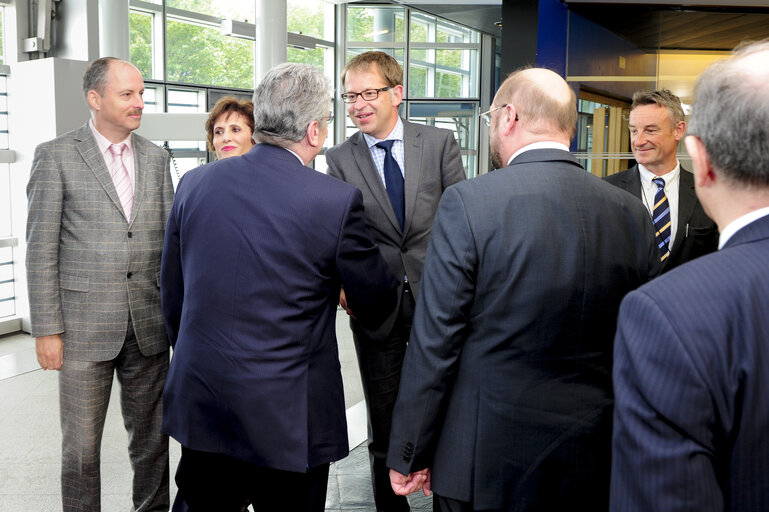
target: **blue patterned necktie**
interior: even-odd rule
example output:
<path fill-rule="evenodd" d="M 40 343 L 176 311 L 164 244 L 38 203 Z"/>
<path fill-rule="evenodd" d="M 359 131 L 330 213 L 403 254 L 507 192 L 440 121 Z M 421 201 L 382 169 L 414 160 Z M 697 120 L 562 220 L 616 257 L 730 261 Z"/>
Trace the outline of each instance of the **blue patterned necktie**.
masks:
<path fill-rule="evenodd" d="M 651 180 L 658 188 L 655 194 L 653 211 L 652 215 L 656 238 L 662 261 L 664 262 L 669 255 L 669 245 L 671 237 L 671 220 L 669 203 L 664 190 L 665 184 L 664 180 L 658 177 Z"/>
<path fill-rule="evenodd" d="M 385 151 L 384 166 L 383 166 L 386 190 L 398 221 L 402 231 L 404 227 L 405 208 L 404 189 L 404 182 L 403 175 L 399 166 L 392 153 L 392 146 L 395 140 L 384 140 L 375 145 Z"/>

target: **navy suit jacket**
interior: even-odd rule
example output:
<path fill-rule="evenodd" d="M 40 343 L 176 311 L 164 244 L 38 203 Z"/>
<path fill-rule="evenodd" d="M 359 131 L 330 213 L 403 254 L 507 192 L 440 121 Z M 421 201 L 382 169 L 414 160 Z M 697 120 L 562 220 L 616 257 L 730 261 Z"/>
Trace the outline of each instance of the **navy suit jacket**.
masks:
<path fill-rule="evenodd" d="M 403 474 L 432 467 L 432 486 L 437 494 L 472 503 L 476 510 L 605 510 L 608 505 L 612 417 L 611 358 L 616 316 L 622 296 L 655 276 L 660 263 L 652 226 L 641 202 L 586 172 L 568 152 L 554 149 L 537 149 L 520 154 L 508 167 L 448 188 L 441 199 L 430 242 L 410 342 L 407 348 L 387 460 L 388 466 Z"/>
<path fill-rule="evenodd" d="M 661 273 L 666 272 L 686 262 L 703 255 L 711 253 L 717 249 L 719 234 L 715 224 L 704 211 L 695 193 L 693 174 L 681 167 L 680 172 L 679 184 L 678 217 L 676 237 L 670 250 L 670 254 L 662 266 Z M 618 187 L 631 193 L 641 200 L 641 190 L 640 173 L 637 164 L 629 169 L 606 177 L 606 181 Z"/>
<path fill-rule="evenodd" d="M 622 303 L 615 346 L 614 382 L 616 397 L 614 428 L 611 509 L 618 512 L 647 511 L 737 511 L 744 512 L 769 510 L 769 312 L 769 217 L 764 217 L 739 230 L 719 252 L 700 258 L 659 278 L 627 296 Z"/>
<path fill-rule="evenodd" d="M 383 320 L 395 303 L 398 284 L 367 232 L 360 190 L 303 166 L 293 154 L 276 146 L 256 145 L 249 153 L 205 165 L 186 174 L 180 182 L 168 222 L 161 270 L 161 294 L 164 318 L 174 351 L 164 394 L 164 430 L 187 448 L 228 455 L 265 467 L 298 472 L 344 457 L 348 452 L 343 390 L 334 324 L 341 283 L 345 286 L 348 302 L 360 321 L 374 325 Z"/>

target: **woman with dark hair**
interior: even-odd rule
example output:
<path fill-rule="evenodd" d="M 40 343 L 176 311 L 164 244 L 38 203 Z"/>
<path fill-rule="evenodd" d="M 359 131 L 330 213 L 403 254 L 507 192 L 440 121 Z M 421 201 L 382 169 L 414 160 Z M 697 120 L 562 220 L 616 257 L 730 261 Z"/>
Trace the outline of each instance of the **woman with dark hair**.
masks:
<path fill-rule="evenodd" d="M 253 113 L 253 103 L 249 100 L 241 100 L 229 96 L 220 99 L 210 112 L 206 124 L 208 146 L 210 151 L 214 151 L 217 159 L 221 159 L 244 154 L 250 150 L 255 143 L 253 139 L 254 122 Z"/>

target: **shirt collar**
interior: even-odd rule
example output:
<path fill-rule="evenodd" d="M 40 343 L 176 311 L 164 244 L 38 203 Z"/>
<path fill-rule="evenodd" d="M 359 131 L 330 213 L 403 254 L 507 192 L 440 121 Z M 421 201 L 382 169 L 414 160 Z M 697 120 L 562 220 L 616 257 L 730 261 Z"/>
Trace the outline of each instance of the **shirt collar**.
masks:
<path fill-rule="evenodd" d="M 507 163 L 508 165 L 519 155 L 527 151 L 538 149 L 556 149 L 563 150 L 569 152 L 569 147 L 561 143 L 556 142 L 552 141 L 541 141 L 539 142 L 535 142 L 524 146 L 516 151 L 510 158 Z"/>
<path fill-rule="evenodd" d="M 719 250 L 726 244 L 728 240 L 740 230 L 749 224 L 765 216 L 769 215 L 769 207 L 764 207 L 748 213 L 734 220 L 726 226 L 719 236 L 719 244 L 718 248 Z"/>
<path fill-rule="evenodd" d="M 663 179 L 667 187 L 667 185 L 677 179 L 680 171 L 680 163 L 676 158 L 676 166 L 669 172 L 663 175 L 659 176 L 655 174 L 644 166 L 638 163 L 639 172 L 641 180 L 645 187 L 649 188 L 652 184 L 652 179 L 659 177 Z"/>
<path fill-rule="evenodd" d="M 104 155 L 109 149 L 109 148 L 113 143 L 101 134 L 95 127 L 93 123 L 93 117 L 89 121 L 89 126 L 99 148 L 101 154 Z M 130 133 L 127 138 L 117 144 L 125 143 L 128 150 L 128 154 L 131 154 L 133 150 L 132 145 L 132 138 Z"/>
<path fill-rule="evenodd" d="M 365 139 L 367 143 L 369 148 L 370 148 L 379 142 L 383 140 L 392 140 L 403 141 L 404 124 L 398 115 L 395 127 L 385 139 L 378 139 L 370 135 L 363 133 Z"/>
<path fill-rule="evenodd" d="M 285 149 L 297 158 L 301 164 L 301 165 L 305 166 L 305 164 L 300 156 L 295 152 L 290 149 L 286 148 L 283 149 Z"/>

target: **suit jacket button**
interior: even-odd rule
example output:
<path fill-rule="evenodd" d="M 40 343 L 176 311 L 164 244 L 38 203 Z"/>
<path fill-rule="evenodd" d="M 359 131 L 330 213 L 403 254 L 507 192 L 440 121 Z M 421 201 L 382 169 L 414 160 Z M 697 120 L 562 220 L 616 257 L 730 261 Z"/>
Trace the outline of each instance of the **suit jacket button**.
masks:
<path fill-rule="evenodd" d="M 132 238 L 132 232 L 129 231 L 127 234 L 128 239 L 129 238 Z"/>
<path fill-rule="evenodd" d="M 408 252 L 408 248 L 404 246 L 404 247 L 401 248 L 402 252 L 402 253 L 406 253 Z"/>
<path fill-rule="evenodd" d="M 132 276 L 132 272 L 128 272 L 127 274 L 127 278 L 130 279 Z"/>

